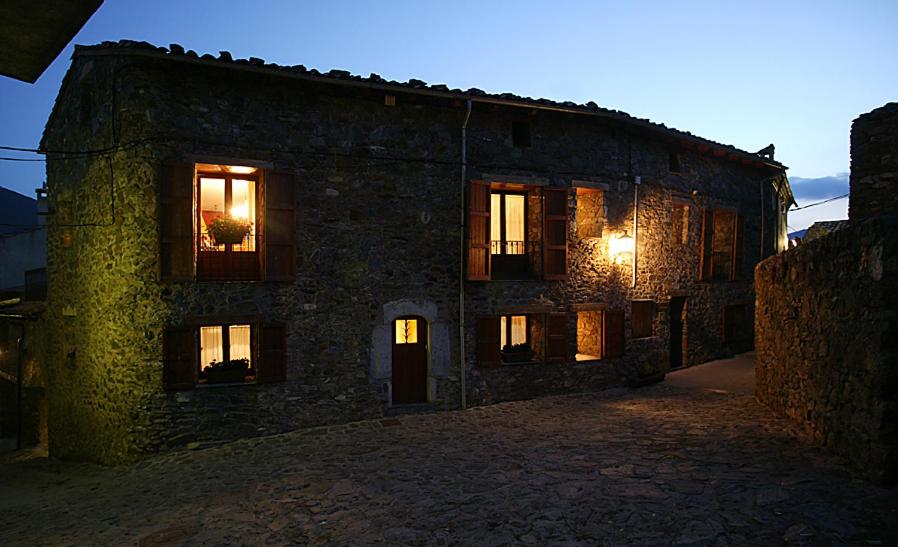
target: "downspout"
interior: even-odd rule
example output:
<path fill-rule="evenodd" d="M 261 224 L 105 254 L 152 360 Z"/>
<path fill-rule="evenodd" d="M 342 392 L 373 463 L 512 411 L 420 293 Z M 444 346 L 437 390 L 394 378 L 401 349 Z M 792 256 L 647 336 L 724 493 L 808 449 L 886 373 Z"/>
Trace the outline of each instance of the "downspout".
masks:
<path fill-rule="evenodd" d="M 467 172 L 466 130 L 472 109 L 472 99 L 467 99 L 466 104 L 466 114 L 461 129 L 461 166 L 460 189 L 460 257 L 459 280 L 459 353 L 460 387 L 460 399 L 461 409 L 466 409 L 466 361 L 465 338 L 465 256 L 466 252 L 465 229 L 466 212 L 465 203 L 465 192 Z"/>
<path fill-rule="evenodd" d="M 23 403 L 22 399 L 23 391 L 23 357 L 25 342 L 25 327 L 22 323 L 22 333 L 17 342 L 17 370 L 16 393 L 17 445 L 17 450 L 22 450 L 23 424 Z"/>
<path fill-rule="evenodd" d="M 760 254 L 759 261 L 764 261 L 764 255 L 765 217 L 764 213 L 766 205 L 764 197 L 764 185 L 765 181 L 763 180 L 759 182 L 760 190 L 760 197 L 761 203 L 760 212 L 761 216 L 760 245 Z"/>
<path fill-rule="evenodd" d="M 633 224 L 633 228 L 634 232 L 633 237 L 633 249 L 632 272 L 632 288 L 635 288 L 637 283 L 637 270 L 638 248 L 638 194 L 639 182 L 638 184 L 639 176 L 634 181 L 634 201 Z"/>

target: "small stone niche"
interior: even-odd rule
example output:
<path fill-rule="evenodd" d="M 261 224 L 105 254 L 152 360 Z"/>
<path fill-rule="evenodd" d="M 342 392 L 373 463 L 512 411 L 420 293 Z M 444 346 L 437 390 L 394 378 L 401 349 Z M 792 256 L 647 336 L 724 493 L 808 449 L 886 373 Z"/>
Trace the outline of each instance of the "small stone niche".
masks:
<path fill-rule="evenodd" d="M 604 226 L 606 219 L 605 208 L 604 191 L 596 189 L 578 188 L 577 193 L 576 228 L 578 239 L 582 239 L 602 238 Z"/>
<path fill-rule="evenodd" d="M 601 358 L 602 338 L 602 312 L 598 310 L 593 310 L 589 311 L 577 311 L 577 349 L 576 360 L 580 361 L 589 360 L 597 360 Z"/>

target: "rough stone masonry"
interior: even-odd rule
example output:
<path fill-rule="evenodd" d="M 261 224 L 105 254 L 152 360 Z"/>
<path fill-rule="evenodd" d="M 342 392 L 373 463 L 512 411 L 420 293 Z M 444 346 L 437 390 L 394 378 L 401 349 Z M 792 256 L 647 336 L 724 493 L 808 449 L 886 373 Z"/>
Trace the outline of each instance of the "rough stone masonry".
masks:
<path fill-rule="evenodd" d="M 750 339 L 751 322 L 738 322 L 735 311 L 751 314 L 753 265 L 782 248 L 785 232 L 782 211 L 792 200 L 781 163 L 597 106 L 455 90 L 414 80 L 405 83 L 268 64 L 259 59 L 239 60 L 127 41 L 77 48 L 41 143 L 48 152 L 49 201 L 54 214 L 48 233 L 48 307 L 41 360 L 48 380 L 50 453 L 111 463 L 196 442 L 216 442 L 404 412 L 395 404 L 397 392 L 408 387 L 398 377 L 395 321 L 411 317 L 427 327 L 420 378 L 410 380 L 423 410 L 443 410 L 500 401 L 598 389 L 664 375 L 673 343 L 682 344 L 688 365 L 733 353 L 736 332 Z M 240 280 L 204 280 L 197 266 L 204 257 L 197 210 L 199 165 L 250 168 L 259 186 L 255 222 L 259 259 Z M 464 279 L 474 249 L 471 188 L 486 188 L 486 195 L 523 194 L 521 254 L 502 257 L 520 269 L 500 280 L 499 260 L 477 280 Z M 251 325 L 254 381 L 212 386 L 199 380 L 200 329 L 205 325 Z M 478 326 L 499 324 L 499 317 L 526 317 L 526 340 L 535 349 L 533 361 L 487 363 L 484 354 L 500 353 L 498 327 L 490 340 Z M 574 355 L 598 352 L 599 343 L 577 345 L 578 312 L 604 314 L 601 358 L 577 362 Z M 625 234 L 636 235 L 636 287 L 631 282 L 632 255 L 610 257 L 608 244 Z M 670 340 L 670 299 L 687 299 L 679 318 L 685 337 Z M 732 236 L 711 252 L 715 225 Z M 640 179 L 637 225 L 633 225 L 636 176 Z M 640 337 L 632 336 L 633 310 L 639 308 Z M 53 151 L 99 151 L 75 156 Z"/>
<path fill-rule="evenodd" d="M 859 117 L 853 124 L 850 226 L 759 263 L 755 274 L 757 298 L 755 336 L 757 355 L 757 397 L 772 409 L 795 420 L 830 448 L 847 458 L 872 479 L 889 485 L 898 481 L 898 279 L 898 203 L 893 199 L 898 193 L 895 163 L 898 153 L 898 104 L 892 103 Z"/>

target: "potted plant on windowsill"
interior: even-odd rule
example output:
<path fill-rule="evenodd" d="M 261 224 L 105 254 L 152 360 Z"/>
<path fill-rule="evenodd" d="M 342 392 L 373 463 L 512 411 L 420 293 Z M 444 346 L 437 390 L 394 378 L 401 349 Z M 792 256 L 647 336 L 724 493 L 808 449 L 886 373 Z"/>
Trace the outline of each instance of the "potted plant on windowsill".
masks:
<path fill-rule="evenodd" d="M 232 244 L 240 244 L 251 231 L 252 223 L 248 219 L 224 215 L 213 220 L 208 227 L 208 231 L 215 245 Z"/>
<path fill-rule="evenodd" d="M 528 343 L 521 343 L 517 344 L 506 344 L 501 351 L 502 362 L 513 362 L 517 363 L 522 362 L 527 362 L 533 360 L 534 352 Z"/>
<path fill-rule="evenodd" d="M 201 377 L 205 379 L 208 384 L 244 382 L 249 370 L 249 360 L 245 358 L 219 362 L 213 362 L 201 371 Z"/>

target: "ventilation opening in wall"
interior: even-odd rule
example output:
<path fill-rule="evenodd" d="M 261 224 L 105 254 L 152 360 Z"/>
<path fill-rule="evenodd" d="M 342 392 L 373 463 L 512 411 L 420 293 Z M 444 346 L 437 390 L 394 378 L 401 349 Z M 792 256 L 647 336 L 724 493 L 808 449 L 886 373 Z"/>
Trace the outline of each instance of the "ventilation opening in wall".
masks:
<path fill-rule="evenodd" d="M 531 147 L 531 126 L 529 122 L 520 121 L 512 122 L 512 139 L 514 147 Z"/>
<path fill-rule="evenodd" d="M 669 171 L 678 173 L 681 171 L 680 160 L 679 154 L 675 152 L 670 152 L 669 154 L 668 167 Z"/>

